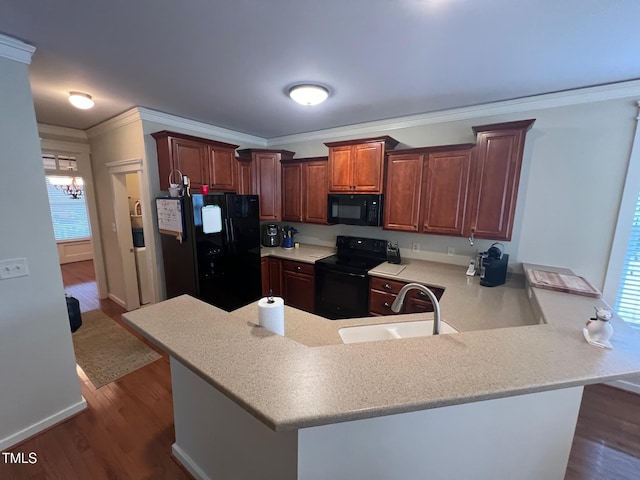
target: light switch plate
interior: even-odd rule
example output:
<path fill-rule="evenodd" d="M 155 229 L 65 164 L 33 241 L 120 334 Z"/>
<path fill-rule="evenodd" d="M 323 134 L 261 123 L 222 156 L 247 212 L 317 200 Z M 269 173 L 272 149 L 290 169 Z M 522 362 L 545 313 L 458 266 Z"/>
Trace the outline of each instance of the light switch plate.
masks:
<path fill-rule="evenodd" d="M 26 258 L 17 258 L 13 259 L 6 259 L 0 261 L 0 279 L 9 279 L 18 277 L 27 276 L 30 274 L 29 271 Z"/>

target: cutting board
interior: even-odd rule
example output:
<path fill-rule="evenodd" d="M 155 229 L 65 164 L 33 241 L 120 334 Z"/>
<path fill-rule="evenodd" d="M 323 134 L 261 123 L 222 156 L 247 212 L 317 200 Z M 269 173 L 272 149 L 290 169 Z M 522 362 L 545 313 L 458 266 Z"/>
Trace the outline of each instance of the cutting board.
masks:
<path fill-rule="evenodd" d="M 562 274 L 553 272 L 538 270 L 528 270 L 527 272 L 529 281 L 532 286 L 545 289 L 575 294 L 597 298 L 601 298 L 601 292 L 591 285 L 587 280 L 582 277 L 570 274 Z"/>
<path fill-rule="evenodd" d="M 369 271 L 370 274 L 382 274 L 395 276 L 402 272 L 406 267 L 406 266 L 395 264 L 386 263 L 382 263 L 382 264 Z"/>

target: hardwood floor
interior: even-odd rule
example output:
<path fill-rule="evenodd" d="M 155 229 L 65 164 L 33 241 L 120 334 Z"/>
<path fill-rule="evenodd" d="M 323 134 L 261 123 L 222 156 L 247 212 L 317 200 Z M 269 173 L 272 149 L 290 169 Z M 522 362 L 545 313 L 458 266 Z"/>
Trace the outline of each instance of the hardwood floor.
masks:
<path fill-rule="evenodd" d="M 177 464 L 170 454 L 174 436 L 170 374 L 167 355 L 161 359 L 97 390 L 93 386 L 78 367 L 82 393 L 88 404 L 88 409 L 73 418 L 11 449 L 12 454 L 36 452 L 37 464 L 8 464 L 0 460 L 0 480 L 29 480 L 60 479 L 68 480 L 105 479 L 137 480 L 142 479 L 191 479 L 190 475 Z M 603 385 L 585 387 L 582 405 L 565 480 L 637 480 L 640 476 L 640 396 Z M 121 324 L 119 317 L 125 311 L 110 300 L 98 301 L 92 262 L 80 262 L 61 266 L 66 291 L 79 299 L 83 311 L 99 308 Z"/>
<path fill-rule="evenodd" d="M 164 353 L 162 358 L 97 390 L 77 366 L 82 395 L 87 400 L 88 408 L 74 417 L 9 450 L 13 454 L 35 452 L 38 461 L 34 464 L 10 464 L 0 459 L 0 480 L 44 479 L 85 480 L 118 479 L 127 480 L 154 479 L 188 480 L 192 478 L 171 456 L 171 446 L 174 441 L 172 398 L 168 358 Z M 112 300 L 98 300 L 92 261 L 62 265 L 61 269 L 66 292 L 78 298 L 83 312 L 99 308 L 130 331 L 133 331 L 119 319 L 124 310 Z M 149 345 L 162 354 L 160 350 L 143 339 Z"/>

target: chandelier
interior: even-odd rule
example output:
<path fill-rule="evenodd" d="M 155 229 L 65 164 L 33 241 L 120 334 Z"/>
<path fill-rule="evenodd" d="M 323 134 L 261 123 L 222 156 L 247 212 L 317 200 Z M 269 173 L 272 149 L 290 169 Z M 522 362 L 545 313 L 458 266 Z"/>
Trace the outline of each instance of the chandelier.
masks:
<path fill-rule="evenodd" d="M 74 199 L 79 199 L 83 194 L 83 189 L 84 183 L 82 177 L 58 176 L 48 176 L 48 179 L 51 184 L 60 191 Z"/>

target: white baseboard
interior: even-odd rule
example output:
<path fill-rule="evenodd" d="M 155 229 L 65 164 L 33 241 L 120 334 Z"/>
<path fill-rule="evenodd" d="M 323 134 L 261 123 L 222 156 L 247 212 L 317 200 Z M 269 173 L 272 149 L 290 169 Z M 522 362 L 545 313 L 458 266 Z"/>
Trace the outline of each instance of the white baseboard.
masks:
<path fill-rule="evenodd" d="M 111 293 L 109 293 L 107 297 L 116 303 L 123 308 L 127 308 L 126 302 L 122 300 L 118 297 Z"/>
<path fill-rule="evenodd" d="M 212 480 L 191 458 L 188 454 L 183 451 L 175 442 L 172 446 L 172 454 L 187 471 L 197 480 Z"/>
<path fill-rule="evenodd" d="M 617 380 L 610 382 L 605 383 L 610 386 L 624 390 L 640 395 L 640 385 L 629 381 L 623 380 Z"/>
<path fill-rule="evenodd" d="M 0 440 L 0 451 L 4 451 L 45 430 L 53 426 L 82 411 L 87 408 L 87 401 L 82 397 L 81 401 L 62 410 L 48 417 L 41 420 L 36 423 L 5 438 Z"/>

